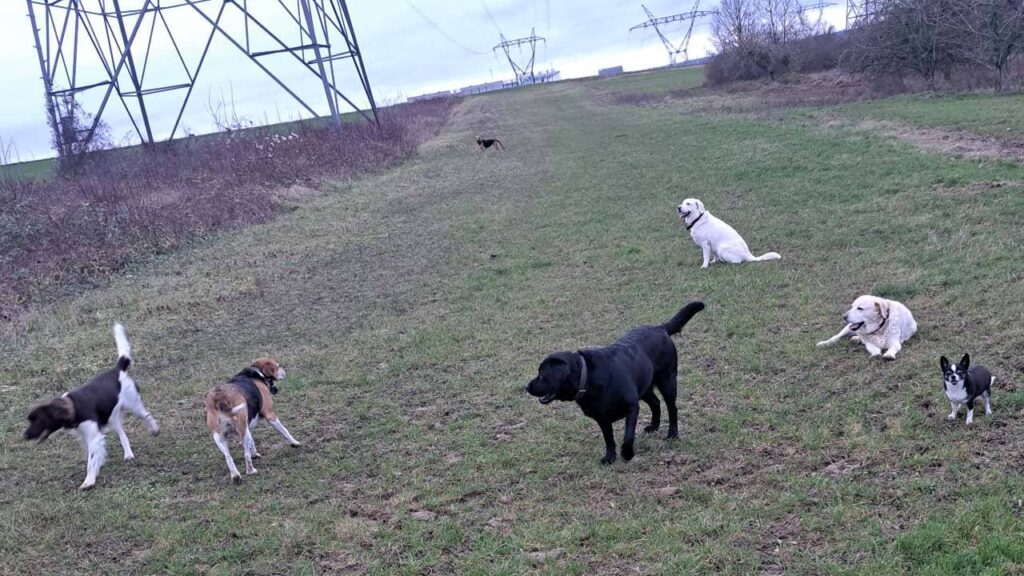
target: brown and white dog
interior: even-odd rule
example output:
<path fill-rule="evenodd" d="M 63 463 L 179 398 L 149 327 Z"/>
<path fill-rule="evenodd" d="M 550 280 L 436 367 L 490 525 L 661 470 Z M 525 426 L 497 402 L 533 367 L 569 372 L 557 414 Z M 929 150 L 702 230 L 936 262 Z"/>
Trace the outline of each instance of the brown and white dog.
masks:
<path fill-rule="evenodd" d="M 243 446 L 247 474 L 253 474 L 257 472 L 252 463 L 252 458 L 260 458 L 250 430 L 260 417 L 265 419 L 293 446 L 300 446 L 277 417 L 273 409 L 272 396 L 278 392 L 276 382 L 285 378 L 285 370 L 273 359 L 259 358 L 226 383 L 218 385 L 206 394 L 204 401 L 208 428 L 216 445 L 224 455 L 233 483 L 241 482 L 241 476 L 231 456 L 227 440 L 233 436 L 238 436 Z"/>
<path fill-rule="evenodd" d="M 105 433 L 111 426 L 118 434 L 126 462 L 135 458 L 123 426 L 123 411 L 127 410 L 145 420 L 152 435 L 159 434 L 159 425 L 143 404 L 136 385 L 127 372 L 131 362 L 131 348 L 122 324 L 115 324 L 113 330 L 118 355 L 118 359 L 115 367 L 99 373 L 92 380 L 60 397 L 36 406 L 28 415 L 29 425 L 24 434 L 25 439 L 43 441 L 52 433 L 61 429 L 67 429 L 77 436 L 87 456 L 87 475 L 79 489 L 87 490 L 95 485 L 97 475 L 106 458 Z"/>

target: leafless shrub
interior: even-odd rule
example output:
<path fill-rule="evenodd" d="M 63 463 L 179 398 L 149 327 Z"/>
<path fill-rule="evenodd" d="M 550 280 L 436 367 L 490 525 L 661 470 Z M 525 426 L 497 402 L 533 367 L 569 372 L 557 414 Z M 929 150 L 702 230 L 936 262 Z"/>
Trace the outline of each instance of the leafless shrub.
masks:
<path fill-rule="evenodd" d="M 840 65 L 843 55 L 850 47 L 849 36 L 837 33 L 833 30 L 826 31 L 797 41 L 791 44 L 792 64 L 792 70 L 801 73 L 809 73 L 820 72 L 834 69 Z"/>
<path fill-rule="evenodd" d="M 985 66 L 994 71 L 993 86 L 996 92 L 1003 92 L 1006 82 L 1006 73 L 1012 59 L 1024 50 L 1024 0 L 950 0 L 951 10 L 946 16 L 950 21 L 954 41 L 959 42 L 958 51 L 965 60 Z"/>
<path fill-rule="evenodd" d="M 219 132 L 231 132 L 251 128 L 256 124 L 251 119 L 238 115 L 233 92 L 233 87 L 231 87 L 229 93 L 229 100 L 225 99 L 223 92 L 221 92 L 219 100 L 214 101 L 211 95 L 207 102 L 207 111 Z"/>
<path fill-rule="evenodd" d="M 57 116 L 58 127 L 53 125 L 53 120 L 49 115 L 54 149 L 58 152 L 58 171 L 68 173 L 78 169 L 80 162 L 90 153 L 112 147 L 109 127 L 103 122 L 84 110 L 73 94 L 68 92 L 56 100 L 54 109 Z"/>
<path fill-rule="evenodd" d="M 265 221 L 282 209 L 273 199 L 273 192 L 298 182 L 314 188 L 320 179 L 346 179 L 392 166 L 413 154 L 417 146 L 441 127 L 454 102 L 450 98 L 393 106 L 380 111 L 380 129 L 368 122 L 350 123 L 339 129 L 320 121 L 299 123 L 188 138 L 156 145 L 81 154 L 75 169 L 48 181 L 0 180 L 0 280 L 6 287 L 0 294 L 0 317 L 9 317 L 27 303 L 40 300 L 118 268 L 137 257 L 170 249 L 197 235 L 224 228 Z"/>
<path fill-rule="evenodd" d="M 916 74 L 923 78 L 934 89 L 937 76 L 941 74 L 948 79 L 955 67 L 963 63 L 960 47 L 967 41 L 961 37 L 961 31 L 953 25 L 952 13 L 955 8 L 954 0 L 888 0 L 879 3 L 875 18 L 857 34 L 857 48 L 852 62 L 857 69 L 878 74 L 899 75 Z"/>
<path fill-rule="evenodd" d="M 985 80 L 998 91 L 1003 91 L 1012 80 L 1011 74 L 1013 59 L 1024 50 L 1024 0 L 881 0 L 872 18 L 852 31 L 853 47 L 848 53 L 845 64 L 849 69 L 879 75 L 923 79 L 930 90 L 941 87 L 956 89 L 963 88 L 972 89 Z"/>
<path fill-rule="evenodd" d="M 747 80 L 765 77 L 774 80 L 792 70 L 795 62 L 794 48 L 802 41 L 821 32 L 820 24 L 809 22 L 799 0 L 723 0 L 712 21 L 712 33 L 718 51 L 706 69 L 706 80 L 712 85 L 741 80 Z"/>

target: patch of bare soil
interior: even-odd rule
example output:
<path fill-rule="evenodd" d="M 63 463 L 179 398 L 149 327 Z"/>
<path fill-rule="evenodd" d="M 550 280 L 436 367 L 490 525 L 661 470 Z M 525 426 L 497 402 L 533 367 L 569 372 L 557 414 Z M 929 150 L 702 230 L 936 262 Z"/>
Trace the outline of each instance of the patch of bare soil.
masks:
<path fill-rule="evenodd" d="M 982 194 L 1003 189 L 1024 189 L 1024 181 L 989 181 L 987 182 L 976 182 L 961 186 L 940 186 L 936 188 L 936 192 L 941 195 L 952 196 L 968 196 Z"/>
<path fill-rule="evenodd" d="M 1007 160 L 1024 164 L 1024 141 L 1011 141 L 982 136 L 966 132 L 906 126 L 892 122 L 872 120 L 861 122 L 859 128 L 884 134 L 912 144 L 921 150 L 952 155 L 960 158 L 973 159 L 986 159 Z"/>
<path fill-rule="evenodd" d="M 290 187 L 274 190 L 271 194 L 275 202 L 285 207 L 292 207 L 304 204 L 321 194 L 318 190 L 301 184 L 292 184 Z"/>

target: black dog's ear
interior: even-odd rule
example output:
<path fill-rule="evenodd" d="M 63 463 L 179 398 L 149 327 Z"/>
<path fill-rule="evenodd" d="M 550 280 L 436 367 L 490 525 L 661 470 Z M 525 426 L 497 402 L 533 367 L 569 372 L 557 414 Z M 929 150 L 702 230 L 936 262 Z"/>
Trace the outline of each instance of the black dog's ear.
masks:
<path fill-rule="evenodd" d="M 568 361 L 564 358 L 562 353 L 556 353 L 548 356 L 542 363 L 542 368 L 546 367 L 548 369 L 556 370 L 564 367 L 568 367 Z"/>
<path fill-rule="evenodd" d="M 947 358 L 944 355 L 940 357 L 940 366 L 943 372 L 944 372 L 948 371 L 950 364 Z"/>
<path fill-rule="evenodd" d="M 969 366 L 970 362 L 970 355 L 965 353 L 961 360 L 961 364 L 964 370 L 967 370 Z"/>

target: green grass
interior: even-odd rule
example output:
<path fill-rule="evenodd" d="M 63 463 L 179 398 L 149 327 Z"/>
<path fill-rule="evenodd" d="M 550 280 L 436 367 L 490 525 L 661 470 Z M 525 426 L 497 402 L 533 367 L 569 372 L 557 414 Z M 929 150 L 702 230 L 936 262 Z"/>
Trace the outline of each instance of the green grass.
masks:
<path fill-rule="evenodd" d="M 48 179 L 53 176 L 55 168 L 55 160 L 51 158 L 39 160 L 30 161 L 4 165 L 0 165 L 0 178 L 10 178 L 20 180 L 39 180 Z"/>
<path fill-rule="evenodd" d="M 704 81 L 704 66 L 699 66 L 663 70 L 647 71 L 630 73 L 603 79 L 588 80 L 587 83 L 602 90 L 628 94 L 633 93 L 647 93 L 660 94 L 695 88 L 702 86 Z"/>
<path fill-rule="evenodd" d="M 996 188 L 964 198 L 950 184 L 1024 179 L 1024 168 L 1005 163 L 979 163 L 920 153 L 909 145 L 862 132 L 754 117 L 681 115 L 671 109 L 603 104 L 595 86 L 563 83 L 467 99 L 418 158 L 390 172 L 352 183 L 267 225 L 231 233 L 127 271 L 102 288 L 36 311 L 0 332 L 6 369 L 0 383 L 0 553 L 3 573 L 366 574 L 1007 574 L 1024 565 L 1020 456 L 1024 443 L 1024 396 L 1015 385 L 1024 367 L 1024 295 L 1019 261 L 1024 205 L 1018 188 Z M 635 461 L 602 467 L 599 429 L 572 405 L 542 407 L 522 390 L 546 352 L 610 342 L 635 324 L 661 322 L 694 297 L 709 305 L 676 339 L 680 352 L 681 440 L 640 437 Z M 75 442 L 61 435 L 38 447 L 19 440 L 28 406 L 63 391 L 111 362 L 110 322 L 125 321 L 134 345 L 133 373 L 164 433 L 150 438 L 136 419 L 129 426 L 137 461 L 124 465 L 116 439 L 108 441 L 110 457 L 93 492 L 77 493 L 84 466 Z M 291 450 L 264 424 L 256 429 L 260 471 L 236 488 L 204 427 L 201 400 L 204 391 L 264 353 L 278 357 L 289 371 L 274 405 L 303 448 Z M 813 343 L 839 330 L 841 311 L 858 293 L 896 295 L 914 311 L 921 329 L 893 363 L 875 361 L 853 343 L 817 350 Z M 781 262 L 700 270 L 700 253 L 678 225 L 673 206 L 692 195 L 742 232 L 755 251 L 778 250 Z M 948 424 L 936 358 L 968 351 L 1001 379 L 993 395 L 994 416 Z M 486 154 L 465 143 L 483 127 L 492 128 L 510 144 L 503 154 Z M 561 554 L 538 562 L 524 553 L 554 550 Z"/>
<path fill-rule="evenodd" d="M 846 107 L 844 112 L 856 118 L 891 121 L 918 127 L 960 130 L 1005 140 L 1019 140 L 1024 132 L 1024 95 L 962 94 L 948 95 L 903 96 L 880 101 L 862 103 Z"/>

